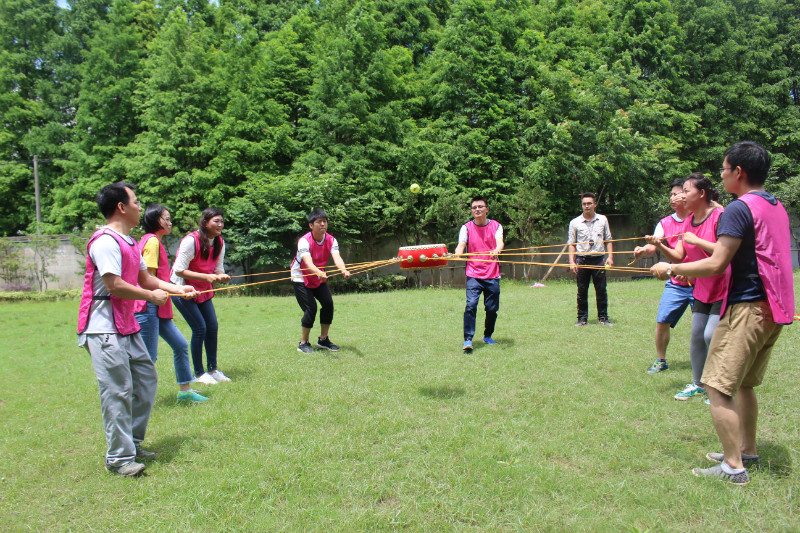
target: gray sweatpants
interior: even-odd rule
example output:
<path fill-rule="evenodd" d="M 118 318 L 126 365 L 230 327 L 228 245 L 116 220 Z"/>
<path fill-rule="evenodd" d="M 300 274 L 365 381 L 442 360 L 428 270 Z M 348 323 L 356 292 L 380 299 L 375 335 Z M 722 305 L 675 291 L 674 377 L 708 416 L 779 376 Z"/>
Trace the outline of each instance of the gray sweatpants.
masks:
<path fill-rule="evenodd" d="M 157 372 L 139 333 L 125 336 L 116 334 L 86 334 L 86 348 L 90 355 L 98 383 L 102 416 L 107 442 L 106 466 L 111 467 L 119 467 L 135 459 L 135 445 L 141 442 L 144 438 L 157 390 Z"/>

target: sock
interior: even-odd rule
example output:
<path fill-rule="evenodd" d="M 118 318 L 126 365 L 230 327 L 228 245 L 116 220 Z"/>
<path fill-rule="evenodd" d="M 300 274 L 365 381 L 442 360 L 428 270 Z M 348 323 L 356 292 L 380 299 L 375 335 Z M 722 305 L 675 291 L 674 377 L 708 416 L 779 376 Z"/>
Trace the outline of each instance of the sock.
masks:
<path fill-rule="evenodd" d="M 722 471 L 730 475 L 739 474 L 747 471 L 746 470 L 745 468 L 738 469 L 735 469 L 728 465 L 726 461 L 723 461 L 721 464 Z"/>

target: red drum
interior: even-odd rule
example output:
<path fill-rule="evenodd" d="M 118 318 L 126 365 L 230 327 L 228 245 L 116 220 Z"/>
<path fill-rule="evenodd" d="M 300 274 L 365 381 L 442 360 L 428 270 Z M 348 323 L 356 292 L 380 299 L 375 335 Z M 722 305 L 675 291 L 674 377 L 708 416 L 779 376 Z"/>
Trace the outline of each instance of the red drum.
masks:
<path fill-rule="evenodd" d="M 424 245 L 401 247 L 398 253 L 398 260 L 402 270 L 420 270 L 445 267 L 448 263 L 447 254 L 447 249 L 445 244 L 437 244 L 433 245 Z"/>

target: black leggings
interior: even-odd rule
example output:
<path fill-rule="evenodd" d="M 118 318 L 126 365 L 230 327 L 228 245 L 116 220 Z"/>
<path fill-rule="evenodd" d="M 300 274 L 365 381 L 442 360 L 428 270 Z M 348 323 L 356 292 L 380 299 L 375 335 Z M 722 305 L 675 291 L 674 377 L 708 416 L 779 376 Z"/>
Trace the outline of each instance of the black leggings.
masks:
<path fill-rule="evenodd" d="M 318 287 L 313 289 L 305 286 L 303 282 L 292 282 L 297 301 L 304 313 L 301 323 L 302 327 L 310 329 L 314 324 L 317 312 L 317 306 L 316 301 L 320 302 L 321 310 L 319 323 L 329 325 L 333 322 L 334 307 L 332 297 L 329 289 L 327 283 L 323 283 Z"/>

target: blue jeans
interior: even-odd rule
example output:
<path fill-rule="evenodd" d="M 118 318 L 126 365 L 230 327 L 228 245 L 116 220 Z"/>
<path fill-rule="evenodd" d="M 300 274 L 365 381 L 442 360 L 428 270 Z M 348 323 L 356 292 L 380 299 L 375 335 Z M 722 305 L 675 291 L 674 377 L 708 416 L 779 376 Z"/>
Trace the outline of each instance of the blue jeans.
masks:
<path fill-rule="evenodd" d="M 211 372 L 217 369 L 217 355 L 218 323 L 212 298 L 199 304 L 192 300 L 186 300 L 173 295 L 172 299 L 173 303 L 190 326 L 192 333 L 190 346 L 195 375 L 200 377 L 205 371 L 203 365 L 202 351 L 205 344 L 208 367 L 206 371 Z"/>
<path fill-rule="evenodd" d="M 173 350 L 174 366 L 176 377 L 178 384 L 192 383 L 195 379 L 192 375 L 189 363 L 188 343 L 172 320 L 158 317 L 158 308 L 155 304 L 147 303 L 145 311 L 134 314 L 141 328 L 140 334 L 145 343 L 152 362 L 156 362 L 158 354 L 158 339 L 160 335 Z"/>
<path fill-rule="evenodd" d="M 482 279 L 467 277 L 466 292 L 467 302 L 464 314 L 464 340 L 471 339 L 475 335 L 476 315 L 478 303 L 481 293 L 484 295 L 485 322 L 484 337 L 491 337 L 494 331 L 499 307 L 499 300 L 500 292 L 499 279 Z"/>

